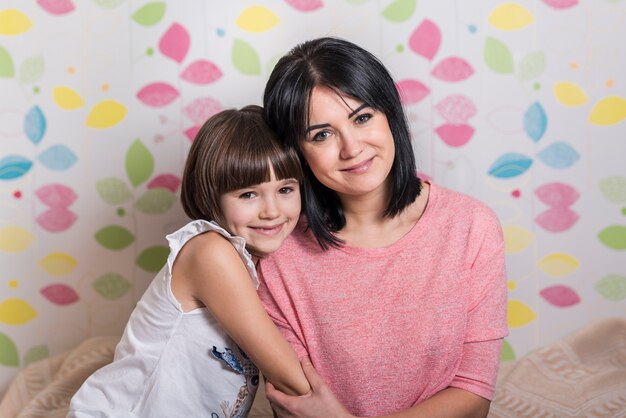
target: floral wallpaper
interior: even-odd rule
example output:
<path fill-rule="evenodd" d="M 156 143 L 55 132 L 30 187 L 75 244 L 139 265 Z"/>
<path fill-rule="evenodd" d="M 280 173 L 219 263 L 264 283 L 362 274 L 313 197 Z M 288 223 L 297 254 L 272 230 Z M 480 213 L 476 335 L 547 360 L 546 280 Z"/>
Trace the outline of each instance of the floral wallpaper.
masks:
<path fill-rule="evenodd" d="M 260 102 L 265 81 L 278 58 L 298 42 L 327 34 L 350 39 L 375 53 L 394 75 L 410 122 L 420 174 L 440 184 L 476 196 L 494 209 L 502 222 L 506 243 L 509 294 L 508 313 L 510 336 L 505 340 L 502 361 L 510 361 L 603 316 L 626 316 L 626 46 L 626 1 L 614 0 L 581 1 L 577 0 L 508 1 L 492 0 L 270 0 L 227 2 L 212 0 L 156 1 L 124 0 L 2 0 L 0 12 L 0 394 L 20 368 L 73 347 L 90 336 L 120 334 L 136 302 L 169 253 L 164 236 L 187 222 L 179 203 L 181 173 L 191 141 L 205 119 L 222 109 Z"/>

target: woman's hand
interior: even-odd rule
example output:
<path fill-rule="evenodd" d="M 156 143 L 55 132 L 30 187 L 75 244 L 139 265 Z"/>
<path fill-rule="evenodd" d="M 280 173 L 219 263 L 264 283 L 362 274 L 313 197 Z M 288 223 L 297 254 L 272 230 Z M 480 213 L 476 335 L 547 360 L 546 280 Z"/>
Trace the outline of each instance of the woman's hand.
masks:
<path fill-rule="evenodd" d="M 308 358 L 301 361 L 301 365 L 305 375 L 308 380 L 311 387 L 311 391 L 305 395 L 299 396 L 289 396 L 277 390 L 270 382 L 266 382 L 266 396 L 270 403 L 276 415 L 280 418 L 288 418 L 292 417 L 307 418 L 314 418 L 318 417 L 327 418 L 351 418 L 352 416 L 337 399 L 316 371 Z"/>

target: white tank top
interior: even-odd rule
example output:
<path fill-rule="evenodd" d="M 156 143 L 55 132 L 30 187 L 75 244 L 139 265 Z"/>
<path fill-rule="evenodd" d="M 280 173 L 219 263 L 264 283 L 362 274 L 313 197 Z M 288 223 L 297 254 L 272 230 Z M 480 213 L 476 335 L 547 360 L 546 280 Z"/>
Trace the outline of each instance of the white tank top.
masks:
<path fill-rule="evenodd" d="M 216 231 L 228 238 L 237 250 L 254 283 L 258 287 L 258 280 L 253 262 L 245 247 L 245 239 L 230 234 L 214 222 L 195 220 L 168 236 L 170 251 L 166 264 L 153 280 L 130 316 L 120 343 L 117 345 L 113 362 L 97 371 L 87 379 L 72 399 L 68 417 L 211 417 L 246 417 L 250 410 L 258 384 L 258 371 L 205 308 L 201 308 L 185 313 L 171 291 L 172 267 L 178 253 L 187 241 L 197 235 L 209 231 Z"/>

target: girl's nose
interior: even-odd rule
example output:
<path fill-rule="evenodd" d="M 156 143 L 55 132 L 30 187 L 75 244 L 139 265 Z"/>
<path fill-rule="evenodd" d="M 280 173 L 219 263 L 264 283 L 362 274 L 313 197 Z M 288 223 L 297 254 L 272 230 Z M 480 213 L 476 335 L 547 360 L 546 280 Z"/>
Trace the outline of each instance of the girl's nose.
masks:
<path fill-rule="evenodd" d="M 264 219 L 274 219 L 281 215 L 280 213 L 277 202 L 275 197 L 266 197 L 263 201 L 261 210 L 259 216 Z"/>

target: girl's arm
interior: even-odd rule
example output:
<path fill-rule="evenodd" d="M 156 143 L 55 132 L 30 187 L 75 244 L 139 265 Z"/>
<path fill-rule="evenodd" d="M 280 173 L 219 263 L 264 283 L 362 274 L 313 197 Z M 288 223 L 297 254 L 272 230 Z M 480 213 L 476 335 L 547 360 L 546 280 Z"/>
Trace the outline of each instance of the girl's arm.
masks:
<path fill-rule="evenodd" d="M 188 295 L 204 305 L 270 382 L 281 391 L 293 395 L 302 395 L 308 393 L 310 388 L 295 352 L 274 325 L 261 304 L 249 274 L 239 255 L 231 243 L 218 233 L 209 232 L 193 238 L 183 248 L 176 259 L 173 269 L 173 288 L 176 297 Z"/>

